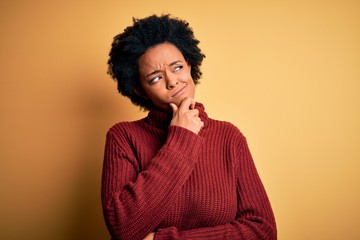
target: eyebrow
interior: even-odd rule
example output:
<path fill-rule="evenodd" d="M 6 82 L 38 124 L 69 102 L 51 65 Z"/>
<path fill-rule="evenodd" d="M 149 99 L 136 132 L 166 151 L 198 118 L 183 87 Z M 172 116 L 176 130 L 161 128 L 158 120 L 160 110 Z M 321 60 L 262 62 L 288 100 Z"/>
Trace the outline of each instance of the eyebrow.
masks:
<path fill-rule="evenodd" d="M 156 70 L 150 73 L 145 76 L 146 78 L 152 75 L 154 75 L 162 71 L 160 70 Z M 177 60 L 175 61 L 170 63 L 168 66 L 170 66 L 170 67 L 177 64 L 177 63 L 182 62 L 181 60 Z"/>

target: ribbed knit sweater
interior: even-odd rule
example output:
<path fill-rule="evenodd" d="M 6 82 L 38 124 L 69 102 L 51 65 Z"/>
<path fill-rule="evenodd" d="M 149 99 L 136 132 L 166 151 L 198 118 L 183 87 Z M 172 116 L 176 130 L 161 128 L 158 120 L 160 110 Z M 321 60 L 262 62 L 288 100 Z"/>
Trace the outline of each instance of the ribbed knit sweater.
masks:
<path fill-rule="evenodd" d="M 277 239 L 275 219 L 268 198 L 253 161 L 245 138 L 237 128 L 230 123 L 211 119 L 207 115 L 202 104 L 197 104 L 196 108 L 200 111 L 200 117 L 204 123 L 203 129 L 197 134 L 179 126 L 169 126 L 172 115 L 157 111 L 150 111 L 146 118 L 132 122 L 122 122 L 115 125 L 107 132 L 102 180 L 102 200 L 104 217 L 112 239 L 136 240 L 145 238 L 150 232 L 155 232 L 155 240 L 170 239 L 204 239 L 208 240 L 217 239 Z"/>

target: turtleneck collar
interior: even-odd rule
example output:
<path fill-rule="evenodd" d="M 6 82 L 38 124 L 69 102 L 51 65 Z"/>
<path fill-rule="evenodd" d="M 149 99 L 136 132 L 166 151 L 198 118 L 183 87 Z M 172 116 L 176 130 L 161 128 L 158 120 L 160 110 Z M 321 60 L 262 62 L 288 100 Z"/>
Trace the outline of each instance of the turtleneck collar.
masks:
<path fill-rule="evenodd" d="M 150 111 L 145 119 L 145 121 L 149 124 L 153 126 L 164 130 L 168 128 L 172 119 L 172 113 L 165 112 L 158 110 L 153 110 L 155 109 L 151 110 Z M 195 108 L 199 110 L 199 116 L 204 123 L 204 127 L 206 127 L 208 123 L 208 116 L 203 105 L 203 104 L 197 102 L 195 106 Z"/>

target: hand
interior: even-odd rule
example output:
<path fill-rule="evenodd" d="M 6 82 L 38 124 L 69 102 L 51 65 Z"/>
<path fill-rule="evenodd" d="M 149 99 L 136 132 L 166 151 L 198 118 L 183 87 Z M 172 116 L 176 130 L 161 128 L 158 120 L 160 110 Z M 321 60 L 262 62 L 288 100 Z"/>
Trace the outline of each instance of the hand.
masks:
<path fill-rule="evenodd" d="M 145 240 L 153 240 L 154 238 L 155 233 L 151 233 L 147 235 L 144 239 Z"/>
<path fill-rule="evenodd" d="M 169 103 L 173 111 L 173 117 L 171 122 L 170 125 L 183 127 L 191 131 L 196 134 L 198 134 L 204 125 L 199 116 L 199 112 L 195 107 L 195 100 L 190 98 L 186 98 L 181 102 L 179 107 L 173 103 Z"/>

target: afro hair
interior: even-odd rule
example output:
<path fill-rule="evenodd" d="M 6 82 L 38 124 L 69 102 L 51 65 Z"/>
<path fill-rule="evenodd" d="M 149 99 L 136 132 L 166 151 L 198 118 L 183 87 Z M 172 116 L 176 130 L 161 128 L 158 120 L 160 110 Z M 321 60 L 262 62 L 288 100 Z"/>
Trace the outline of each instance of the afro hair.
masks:
<path fill-rule="evenodd" d="M 193 31 L 187 22 L 183 20 L 165 15 L 158 16 L 154 15 L 141 19 L 137 19 L 133 18 L 133 25 L 126 28 L 122 33 L 115 36 L 112 43 L 108 63 L 108 72 L 117 83 L 117 90 L 123 95 L 129 98 L 136 105 L 147 110 L 151 109 L 152 105 L 151 101 L 142 98 L 134 92 L 134 87 L 140 87 L 138 72 L 138 58 L 145 53 L 147 49 L 162 43 L 167 42 L 172 44 L 177 47 L 184 57 L 187 63 L 191 65 L 191 75 L 195 84 L 197 84 L 202 74 L 200 68 L 202 62 L 205 57 L 198 46 L 199 42 L 194 36 Z"/>

